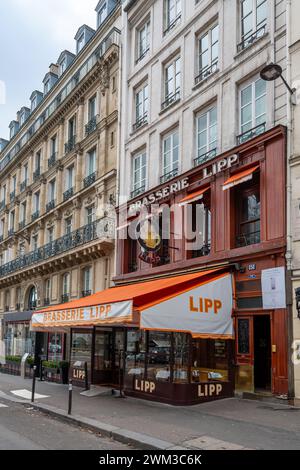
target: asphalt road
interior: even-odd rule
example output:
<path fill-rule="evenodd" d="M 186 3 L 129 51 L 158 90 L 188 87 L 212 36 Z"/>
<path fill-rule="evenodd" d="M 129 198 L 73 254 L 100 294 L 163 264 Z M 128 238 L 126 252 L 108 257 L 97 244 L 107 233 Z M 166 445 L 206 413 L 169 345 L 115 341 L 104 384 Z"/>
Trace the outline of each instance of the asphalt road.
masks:
<path fill-rule="evenodd" d="M 132 448 L 107 438 L 103 438 L 93 433 L 61 422 L 55 419 L 48 417 L 37 411 L 31 408 L 26 408 L 22 405 L 0 400 L 0 450 L 128 450 Z"/>

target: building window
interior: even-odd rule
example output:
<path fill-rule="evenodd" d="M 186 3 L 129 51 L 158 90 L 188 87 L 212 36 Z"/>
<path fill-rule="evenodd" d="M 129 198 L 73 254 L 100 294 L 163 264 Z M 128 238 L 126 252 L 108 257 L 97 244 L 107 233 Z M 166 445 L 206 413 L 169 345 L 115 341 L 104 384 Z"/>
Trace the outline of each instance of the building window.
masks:
<path fill-rule="evenodd" d="M 240 136 L 238 136 L 238 143 L 241 143 L 265 131 L 266 123 L 266 82 L 261 79 L 257 79 L 240 90 Z"/>
<path fill-rule="evenodd" d="M 131 197 L 133 198 L 144 192 L 146 188 L 146 177 L 147 171 L 146 166 L 147 160 L 146 153 L 144 152 L 133 157 L 132 168 L 132 176 L 133 174 L 132 183 L 132 190 Z"/>
<path fill-rule="evenodd" d="M 267 12 L 267 0 L 241 0 L 241 42 L 238 46 L 238 50 L 242 50 L 252 44 L 255 40 L 264 35 L 266 30 Z"/>
<path fill-rule="evenodd" d="M 21 205 L 20 218 L 20 225 L 21 223 L 24 227 L 25 226 L 26 218 L 26 210 L 27 204 L 25 200 Z M 22 226 L 21 228 L 23 228 Z"/>
<path fill-rule="evenodd" d="M 74 165 L 68 167 L 66 171 L 66 190 L 71 190 L 73 188 L 74 182 Z"/>
<path fill-rule="evenodd" d="M 39 191 L 34 194 L 34 210 L 35 212 L 39 212 L 40 206 L 40 193 Z"/>
<path fill-rule="evenodd" d="M 187 240 L 186 238 L 187 255 L 188 259 L 205 256 L 209 255 L 211 248 L 211 214 L 210 191 L 204 194 L 202 200 L 199 200 L 185 206 L 186 226 Z"/>
<path fill-rule="evenodd" d="M 180 57 L 178 57 L 165 67 L 164 76 L 164 101 L 162 105 L 162 110 L 180 99 L 181 75 L 181 61 Z"/>
<path fill-rule="evenodd" d="M 101 8 L 98 13 L 98 27 L 103 23 L 106 18 L 108 13 L 107 10 L 107 3 L 105 2 Z"/>
<path fill-rule="evenodd" d="M 49 79 L 45 82 L 44 87 L 44 94 L 47 94 L 50 90 L 50 79 Z"/>
<path fill-rule="evenodd" d="M 77 53 L 78 53 L 83 49 L 84 45 L 84 32 L 79 38 L 77 42 Z"/>
<path fill-rule="evenodd" d="M 240 185 L 235 188 L 235 193 L 234 198 L 236 202 L 236 213 L 237 229 L 236 246 L 239 247 L 260 243 L 260 220 L 261 214 L 259 174 L 258 172 L 253 175 L 253 180 Z"/>
<path fill-rule="evenodd" d="M 51 300 L 51 280 L 49 279 L 48 278 L 45 282 L 45 294 L 44 305 L 49 305 Z"/>
<path fill-rule="evenodd" d="M 179 134 L 178 130 L 177 130 L 163 137 L 162 144 L 162 172 L 161 183 L 163 183 L 176 176 L 177 176 L 179 169 Z"/>
<path fill-rule="evenodd" d="M 147 20 L 142 27 L 138 29 L 137 34 L 137 62 L 138 62 L 144 58 L 148 52 L 150 47 L 150 20 Z"/>
<path fill-rule="evenodd" d="M 75 116 L 71 118 L 68 123 L 68 139 L 70 140 L 74 138 L 75 137 L 76 129 L 76 123 Z"/>
<path fill-rule="evenodd" d="M 41 151 L 40 151 L 36 153 L 35 160 L 35 166 L 34 164 L 35 169 L 35 173 L 38 177 L 39 176 L 41 165 Z"/>
<path fill-rule="evenodd" d="M 47 243 L 52 243 L 54 239 L 54 229 L 55 228 L 52 227 L 48 228 L 47 233 Z"/>
<path fill-rule="evenodd" d="M 94 174 L 96 169 L 96 150 L 95 148 L 93 149 L 87 153 L 86 170 L 86 176 L 89 176 Z"/>
<path fill-rule="evenodd" d="M 9 235 L 13 234 L 14 232 L 15 216 L 15 212 L 14 210 L 10 212 L 9 223 Z"/>
<path fill-rule="evenodd" d="M 196 166 L 216 156 L 217 142 L 217 108 L 213 107 L 207 111 L 199 114 L 196 118 L 197 148 L 197 155 L 195 161 L 195 166 Z"/>
<path fill-rule="evenodd" d="M 66 273 L 63 275 L 62 284 L 62 302 L 68 302 L 70 297 L 70 273 Z"/>
<path fill-rule="evenodd" d="M 92 294 L 91 286 L 91 271 L 92 273 L 91 267 L 88 267 L 83 270 L 83 287 L 82 296 L 84 297 Z"/>
<path fill-rule="evenodd" d="M 96 115 L 96 95 L 93 96 L 93 97 L 89 99 L 88 104 L 88 118 L 90 122 Z"/>
<path fill-rule="evenodd" d="M 36 251 L 38 248 L 38 235 L 33 235 L 31 240 L 32 250 L 32 251 Z"/>
<path fill-rule="evenodd" d="M 164 34 L 165 34 L 175 27 L 178 22 L 180 21 L 181 17 L 182 8 L 181 4 L 181 0 L 165 0 L 164 3 L 165 17 L 165 21 Z"/>
<path fill-rule="evenodd" d="M 57 137 L 56 135 L 52 137 L 50 141 L 50 157 L 55 156 L 55 155 L 57 151 Z"/>
<path fill-rule="evenodd" d="M 37 96 L 34 96 L 31 102 L 31 111 L 34 111 L 37 106 Z"/>
<path fill-rule="evenodd" d="M 60 65 L 60 74 L 62 75 L 65 71 L 67 67 L 67 61 L 66 57 L 64 57 L 61 62 Z"/>
<path fill-rule="evenodd" d="M 217 70 L 218 63 L 219 45 L 219 26 L 215 25 L 202 36 L 200 37 L 199 42 L 199 68 L 198 73 L 196 79 L 196 84 L 209 76 L 209 75 Z"/>
<path fill-rule="evenodd" d="M 86 223 L 87 225 L 91 225 L 95 220 L 95 206 L 93 205 L 87 208 L 86 209 Z"/>
<path fill-rule="evenodd" d="M 65 233 L 66 235 L 70 235 L 72 232 L 73 222 L 73 218 L 71 217 L 69 217 L 65 219 Z"/>
<path fill-rule="evenodd" d="M 144 85 L 143 86 L 143 87 L 136 91 L 135 96 L 135 123 L 132 130 L 136 130 L 148 122 L 148 107 L 149 99 L 148 88 L 148 84 Z"/>

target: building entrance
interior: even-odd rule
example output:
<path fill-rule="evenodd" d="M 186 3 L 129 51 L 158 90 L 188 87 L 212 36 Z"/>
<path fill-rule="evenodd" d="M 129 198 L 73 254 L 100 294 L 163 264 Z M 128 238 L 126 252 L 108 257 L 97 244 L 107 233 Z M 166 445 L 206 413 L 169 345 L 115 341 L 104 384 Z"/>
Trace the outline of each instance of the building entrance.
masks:
<path fill-rule="evenodd" d="M 256 391 L 271 391 L 271 338 L 270 317 L 267 315 L 259 315 L 254 317 L 254 385 Z"/>

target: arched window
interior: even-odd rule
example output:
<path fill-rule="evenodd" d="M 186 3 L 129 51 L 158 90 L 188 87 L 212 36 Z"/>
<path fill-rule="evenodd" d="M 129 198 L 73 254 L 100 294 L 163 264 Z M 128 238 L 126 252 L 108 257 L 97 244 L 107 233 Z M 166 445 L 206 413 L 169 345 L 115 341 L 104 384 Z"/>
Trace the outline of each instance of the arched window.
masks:
<path fill-rule="evenodd" d="M 30 289 L 29 293 L 28 302 L 28 309 L 31 310 L 35 309 L 37 305 L 37 292 L 35 287 L 34 286 Z"/>

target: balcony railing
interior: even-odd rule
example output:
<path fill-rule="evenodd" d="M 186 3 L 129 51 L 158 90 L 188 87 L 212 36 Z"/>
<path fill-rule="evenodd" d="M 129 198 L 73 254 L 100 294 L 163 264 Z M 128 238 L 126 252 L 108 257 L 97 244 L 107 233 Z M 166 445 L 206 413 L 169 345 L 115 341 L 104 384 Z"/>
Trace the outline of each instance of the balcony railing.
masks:
<path fill-rule="evenodd" d="M 86 188 L 92 185 L 96 180 L 96 174 L 98 173 L 94 172 L 92 173 L 86 177 L 85 177 L 83 182 L 84 188 Z"/>
<path fill-rule="evenodd" d="M 164 31 L 164 35 L 168 33 L 168 32 L 174 28 L 181 19 L 181 12 L 173 21 L 169 22 L 169 23 Z"/>
<path fill-rule="evenodd" d="M 57 159 L 57 152 L 56 152 L 52 154 L 48 160 L 48 169 L 52 168 L 55 164 Z"/>
<path fill-rule="evenodd" d="M 178 175 L 179 171 L 178 168 L 176 168 L 171 171 L 165 174 L 160 177 L 160 183 L 162 184 L 167 182 Z"/>
<path fill-rule="evenodd" d="M 85 134 L 88 135 L 89 135 L 96 130 L 97 126 L 97 116 L 94 116 L 94 117 L 90 119 L 90 121 L 86 124 L 85 129 Z"/>
<path fill-rule="evenodd" d="M 266 31 L 266 24 L 256 30 L 256 31 L 245 36 L 242 40 L 237 46 L 237 51 L 239 52 L 245 49 L 256 41 L 256 40 L 265 35 Z"/>
<path fill-rule="evenodd" d="M 168 95 L 167 95 L 165 100 L 162 104 L 161 108 L 164 110 L 173 104 L 179 101 L 180 99 L 180 89 L 178 89 L 175 93 L 171 93 Z"/>
<path fill-rule="evenodd" d="M 41 174 L 41 170 L 39 166 L 34 172 L 33 175 L 33 180 L 35 181 L 39 178 Z"/>
<path fill-rule="evenodd" d="M 16 196 L 16 192 L 14 191 L 13 190 L 10 194 L 10 202 L 13 202 L 14 201 Z"/>
<path fill-rule="evenodd" d="M 55 200 L 53 200 L 49 201 L 46 205 L 46 212 L 48 212 L 54 209 L 55 207 Z"/>
<path fill-rule="evenodd" d="M 144 57 L 146 56 L 150 49 L 148 46 L 140 55 L 136 60 L 136 64 L 143 60 Z"/>
<path fill-rule="evenodd" d="M 217 149 L 215 148 L 201 155 L 194 159 L 194 165 L 195 167 L 200 165 L 215 157 L 217 153 Z"/>
<path fill-rule="evenodd" d="M 74 187 L 70 188 L 66 191 L 64 192 L 63 196 L 63 200 L 66 201 L 72 197 L 74 193 L 74 188 L 72 188 Z"/>
<path fill-rule="evenodd" d="M 84 290 L 86 291 L 82 291 L 82 297 L 86 297 L 91 295 L 92 293 L 92 291 L 90 290 Z"/>
<path fill-rule="evenodd" d="M 148 114 L 147 112 L 141 117 L 139 117 L 133 125 L 133 131 L 135 131 L 142 127 L 143 126 L 147 124 L 148 124 Z"/>
<path fill-rule="evenodd" d="M 198 75 L 195 78 L 195 83 L 196 85 L 207 78 L 218 70 L 218 62 L 216 62 L 212 64 L 210 65 L 212 66 L 206 67 L 200 70 Z"/>
<path fill-rule="evenodd" d="M 93 241 L 100 239 L 115 239 L 115 222 L 113 218 L 105 217 L 80 228 L 29 253 L 21 255 L 14 260 L 0 267 L 0 277 L 4 277 L 22 269 L 26 268 L 59 255 Z"/>
<path fill-rule="evenodd" d="M 263 123 L 237 136 L 237 144 L 239 145 L 261 134 L 265 132 L 266 128 L 266 123 Z"/>
<path fill-rule="evenodd" d="M 26 223 L 24 219 L 23 221 L 20 221 L 19 224 L 19 230 L 21 230 L 25 227 Z"/>
<path fill-rule="evenodd" d="M 70 296 L 69 294 L 63 294 L 61 297 L 61 301 L 62 303 L 66 303 L 69 302 Z"/>
<path fill-rule="evenodd" d="M 243 247 L 251 245 L 260 243 L 261 239 L 260 232 L 260 230 L 257 231 L 245 234 L 242 234 L 236 237 L 236 247 Z"/>
<path fill-rule="evenodd" d="M 76 137 L 75 135 L 71 137 L 65 144 L 65 152 L 66 154 L 70 152 L 75 148 L 76 142 Z"/>
<path fill-rule="evenodd" d="M 38 210 L 39 211 L 35 211 L 32 215 L 31 217 L 32 221 L 32 222 L 38 219 L 40 215 L 40 211 Z"/>
<path fill-rule="evenodd" d="M 24 181 L 20 183 L 20 192 L 24 192 L 27 186 L 27 180 L 24 180 Z"/>
<path fill-rule="evenodd" d="M 145 185 L 144 185 L 140 187 L 136 189 L 134 189 L 131 193 L 131 198 L 134 198 L 145 192 Z"/>

